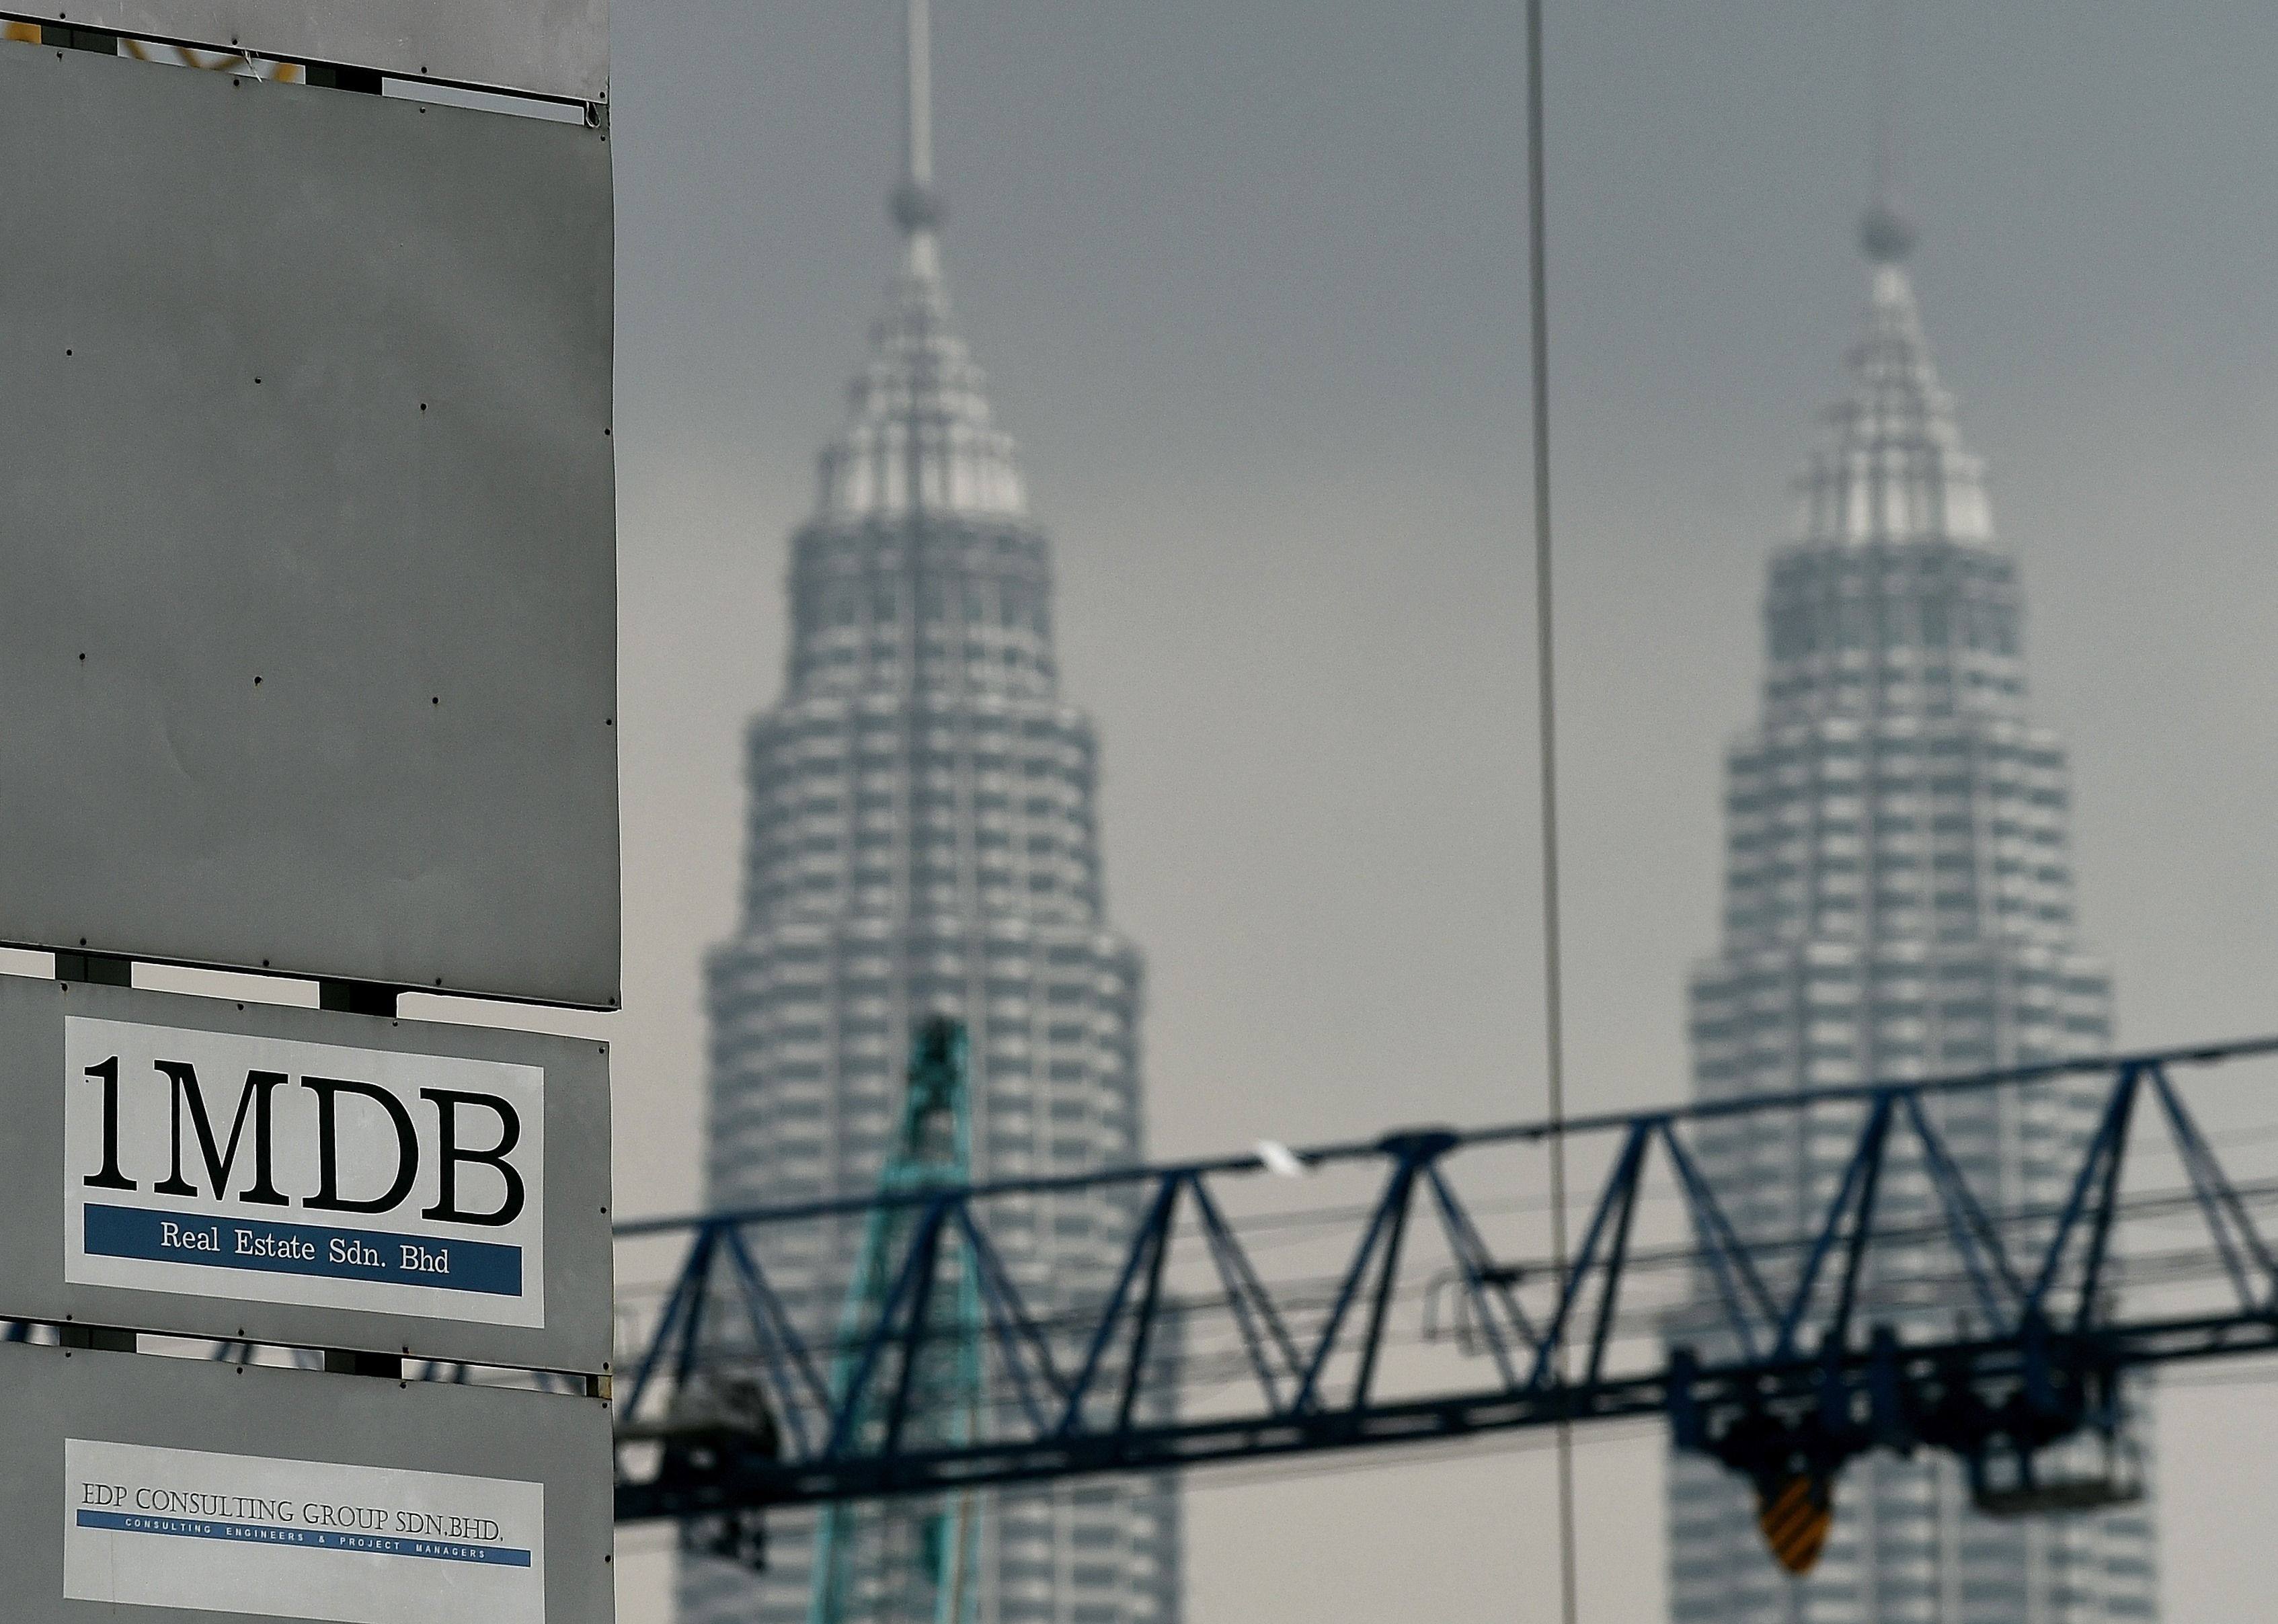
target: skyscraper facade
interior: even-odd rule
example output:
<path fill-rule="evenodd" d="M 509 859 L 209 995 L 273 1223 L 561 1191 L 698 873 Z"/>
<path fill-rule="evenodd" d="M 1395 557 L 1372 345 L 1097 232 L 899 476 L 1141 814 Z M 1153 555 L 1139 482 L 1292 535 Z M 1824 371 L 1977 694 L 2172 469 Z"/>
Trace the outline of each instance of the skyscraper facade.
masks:
<path fill-rule="evenodd" d="M 747 743 L 748 829 L 738 929 L 710 957 L 709 1201 L 725 1208 L 857 1193 L 875 1186 L 900 1104 L 910 1033 L 930 1013 L 959 1015 L 970 1030 L 973 1172 L 979 1179 L 1075 1172 L 1142 1159 L 1139 953 L 1107 922 L 1096 805 L 1100 753 L 1091 721 L 1060 697 L 1054 655 L 1050 547 L 1029 514 L 1013 441 L 993 423 L 982 374 L 953 332 L 940 264 L 941 202 L 932 185 L 925 0 L 909 0 L 905 174 L 891 200 L 901 257 L 843 424 L 822 453 L 816 509 L 791 542 L 791 639 L 784 698 L 751 725 Z M 1180 1613 L 1180 1525 L 1175 1489 L 1148 1479 L 984 1498 L 971 1590 L 953 1611 L 977 1624 L 1173 1624 Z M 1132 1218 L 1125 1192 L 1026 1196 L 991 1227 L 1015 1281 L 1038 1315 L 1108 1287 Z M 683 1624 L 806 1624 L 817 1544 L 812 1516 L 770 1519 L 768 1572 L 757 1575 L 714 1559 L 685 1558 L 678 1582 Z M 860 1239 L 852 1223 L 777 1240 L 761 1260 L 788 1305 L 819 1344 L 834 1335 Z M 845 1616 L 875 1624 L 924 1624 L 906 1613 L 909 1587 L 856 1574 Z"/>
<path fill-rule="evenodd" d="M 1723 943 L 1690 987 L 1696 1091 L 1704 1099 L 1966 1071 L 2109 1050 L 2109 979 L 2075 930 L 2063 746 L 2027 714 L 2018 573 L 1995 537 L 1979 460 L 1966 452 L 1924 340 L 1906 263 L 1914 234 L 1903 217 L 1878 205 L 1861 231 L 1872 282 L 1865 334 L 1850 356 L 1852 385 L 1802 477 L 1797 537 L 1772 557 L 1764 615 L 1769 657 L 1759 721 L 1728 750 Z M 2152 1524 L 2144 1503 L 2068 1518 L 1999 1521 L 1979 1514 L 1951 1460 L 1871 1454 L 1852 1464 L 1838 1486 L 1833 1534 L 1816 1570 L 1792 1580 L 1766 1554 L 1748 1486 L 1697 1455 L 1672 1458 L 1669 1506 L 1671 1616 L 1679 1624 L 2131 1624 L 2155 1617 Z M 1974 1188 L 1990 1208 L 2025 1213 L 2061 1197 L 2060 1179 L 2094 1128 L 2093 1106 L 2072 1084 L 1949 1101 L 1941 1125 Z M 1851 1147 L 1855 1113 L 1709 1136 L 1701 1159 L 1738 1228 L 1756 1241 L 1794 1238 L 1823 1216 Z M 1895 1325 L 1952 1323 L 1961 1304 L 1938 1285 L 1952 1265 L 1926 1248 L 1898 1254 L 1868 1284 L 1867 1313 Z M 1923 1176 L 1899 1165 L 1885 1180 L 1884 1222 L 1935 1216 Z"/>

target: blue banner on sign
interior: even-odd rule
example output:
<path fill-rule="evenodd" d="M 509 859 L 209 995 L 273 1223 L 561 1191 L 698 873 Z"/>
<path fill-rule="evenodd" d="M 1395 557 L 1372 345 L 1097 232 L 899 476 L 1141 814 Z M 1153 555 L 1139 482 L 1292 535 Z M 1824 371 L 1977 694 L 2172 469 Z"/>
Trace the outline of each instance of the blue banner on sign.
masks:
<path fill-rule="evenodd" d="M 76 1514 L 78 1527 L 165 1536 L 292 1545 L 312 1548 L 521 1567 L 531 1566 L 531 1552 L 526 1549 L 491 1546 L 419 1537 L 351 1533 L 323 1529 L 82 1509 Z"/>
<path fill-rule="evenodd" d="M 523 1248 L 505 1245 L 242 1218 L 194 1217 L 144 1208 L 89 1203 L 84 1208 L 83 1245 L 88 1254 L 267 1272 L 355 1279 L 518 1298 L 523 1293 Z"/>

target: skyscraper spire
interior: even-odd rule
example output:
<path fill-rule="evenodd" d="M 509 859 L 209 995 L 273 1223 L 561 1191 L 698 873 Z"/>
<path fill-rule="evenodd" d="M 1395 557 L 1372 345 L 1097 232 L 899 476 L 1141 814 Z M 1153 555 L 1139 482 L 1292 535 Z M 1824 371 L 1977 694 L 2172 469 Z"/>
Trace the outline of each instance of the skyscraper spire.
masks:
<path fill-rule="evenodd" d="M 1867 258 L 1877 266 L 1902 263 L 1915 245 L 1917 233 L 1914 223 L 1899 207 L 1892 173 L 1891 141 L 1886 122 L 1878 141 L 1873 195 L 1861 224 L 1861 246 Z"/>
<path fill-rule="evenodd" d="M 1938 377 L 1903 259 L 1915 240 L 1911 222 L 1879 197 L 1861 219 L 1861 245 L 1872 267 L 1866 330 L 1850 354 L 1852 387 L 1846 398 L 1826 415 L 1827 431 L 1813 452 L 1798 486 L 1802 504 L 1798 539 L 1841 545 L 1939 537 L 1954 543 L 1989 544 L 1993 534 L 1981 461 L 1963 446 L 1951 397 Z"/>
<path fill-rule="evenodd" d="M 929 0 L 906 0 L 903 85 L 903 171 L 891 203 L 891 216 L 907 237 L 932 235 L 943 219 L 942 205 L 933 180 Z"/>
<path fill-rule="evenodd" d="M 953 331 L 938 247 L 944 209 L 933 179 L 929 0 L 906 0 L 902 173 L 891 194 L 891 215 L 903 235 L 902 263 L 889 293 L 886 310 L 873 327 L 871 357 L 853 383 L 848 417 L 821 454 L 818 516 L 888 516 L 921 511 L 943 516 L 1012 517 L 1025 514 L 1025 493 L 1013 439 L 992 423 L 983 375 Z"/>
<path fill-rule="evenodd" d="M 1896 178 L 1895 129 L 1900 93 L 1900 56 L 1896 10 L 1886 4 L 1884 8 L 1883 63 L 1879 83 L 1873 183 L 1870 202 L 1861 219 L 1860 241 L 1866 257 L 1876 265 L 1895 264 L 1904 260 L 1915 243 L 1915 227 L 1900 207 Z"/>

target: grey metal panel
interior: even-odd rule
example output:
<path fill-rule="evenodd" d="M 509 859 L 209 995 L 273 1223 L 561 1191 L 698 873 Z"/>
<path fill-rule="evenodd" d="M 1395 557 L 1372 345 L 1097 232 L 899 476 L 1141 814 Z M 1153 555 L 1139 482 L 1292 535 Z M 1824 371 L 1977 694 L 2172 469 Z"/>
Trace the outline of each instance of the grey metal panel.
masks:
<path fill-rule="evenodd" d="M 599 1372 L 609 1368 L 613 1327 L 609 1097 L 606 1046 L 588 1040 L 0 975 L 0 1101 L 7 1102 L 8 1125 L 0 1144 L 0 1316 L 296 1346 L 355 1349 L 524 1369 Z M 66 1016 L 413 1056 L 455 1056 L 544 1069 L 542 1324 L 485 1323 L 464 1318 L 73 1282 L 66 1278 L 66 1181 L 84 1178 L 86 1170 L 66 1167 L 65 1142 L 68 1090 L 81 1081 L 66 1074 L 65 1033 Z M 228 1138 L 244 1076 L 209 1077 L 217 1141 Z M 172 1125 L 190 1168 L 196 1169 L 195 1125 Z M 358 1187 L 350 1164 L 343 1185 Z"/>
<path fill-rule="evenodd" d="M 611 439 L 612 210 L 607 132 L 567 124 L 243 79 L 31 45 L 0 42 L 0 143 L 17 178 L 0 191 L 0 683 L 11 713 L 0 736 L 0 824 L 11 836 L 0 878 L 0 942 L 600 1007 L 620 991 L 615 705 L 615 564 Z"/>
<path fill-rule="evenodd" d="M 607 1402 L 568 1396 L 240 1366 L 198 1360 L 0 1344 L 0 1590 L 11 1624 L 91 1624 L 130 1615 L 142 1624 L 265 1624 L 309 1616 L 73 1601 L 64 1598 L 65 1440 L 96 1439 L 170 1449 L 533 1482 L 545 1486 L 545 1624 L 607 1624 L 614 1617 L 610 1437 Z"/>
<path fill-rule="evenodd" d="M 406 79 L 486 88 L 572 101 L 604 103 L 609 92 L 608 0 L 487 0 L 481 5 L 453 5 L 446 0 L 304 0 L 285 6 L 270 0 L 60 0 L 48 8 L 0 0 L 0 15 L 176 43 L 234 49 L 285 60 L 368 68 Z"/>

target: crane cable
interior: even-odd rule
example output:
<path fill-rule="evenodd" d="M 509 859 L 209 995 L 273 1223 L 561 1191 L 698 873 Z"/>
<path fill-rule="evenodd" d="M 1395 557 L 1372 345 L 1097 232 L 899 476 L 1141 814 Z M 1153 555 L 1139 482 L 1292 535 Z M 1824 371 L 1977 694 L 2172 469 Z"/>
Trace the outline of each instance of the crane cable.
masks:
<path fill-rule="evenodd" d="M 1536 585 L 1536 632 L 1542 919 L 1545 961 L 1546 1047 L 1552 1246 L 1555 1265 L 1563 1278 L 1568 1254 L 1565 1174 L 1563 1003 L 1556 792 L 1553 638 L 1542 46 L 1542 0 L 1527 0 L 1525 17 L 1533 457 Z M 1578 1624 L 1578 1599 L 1572 1425 L 1563 1416 L 1556 1425 L 1556 1446 L 1562 1619 L 1564 1624 Z"/>

